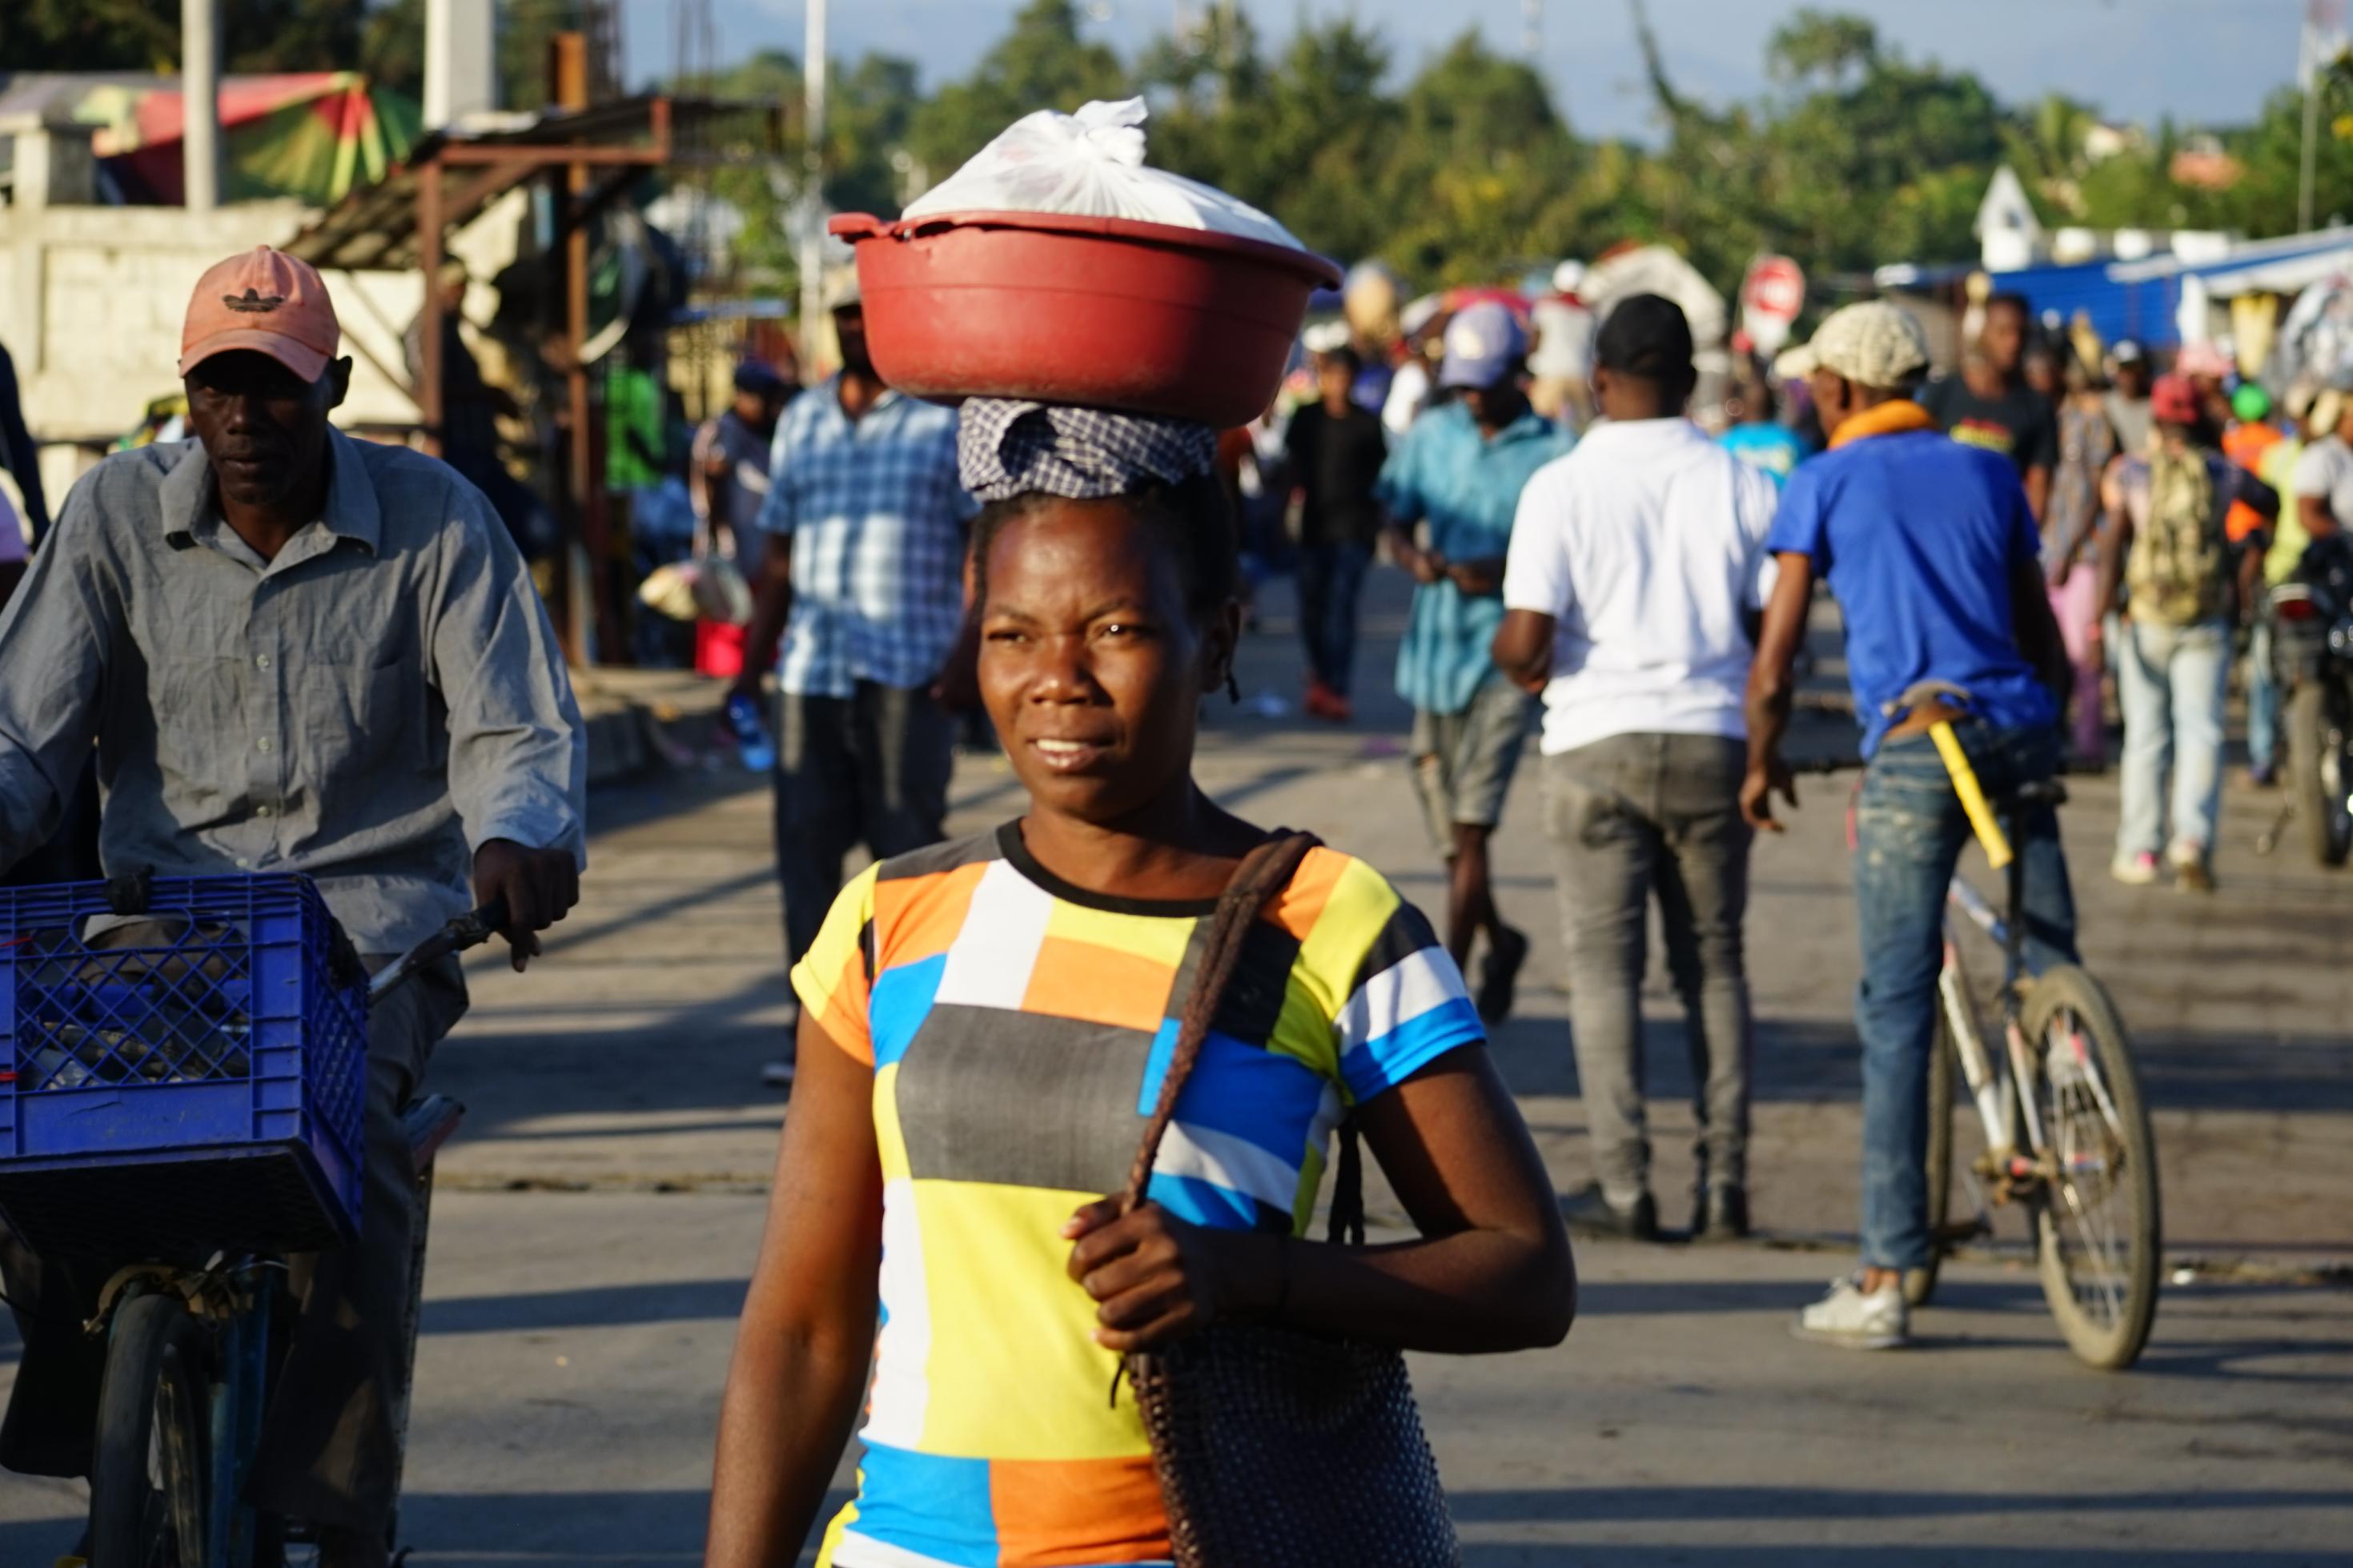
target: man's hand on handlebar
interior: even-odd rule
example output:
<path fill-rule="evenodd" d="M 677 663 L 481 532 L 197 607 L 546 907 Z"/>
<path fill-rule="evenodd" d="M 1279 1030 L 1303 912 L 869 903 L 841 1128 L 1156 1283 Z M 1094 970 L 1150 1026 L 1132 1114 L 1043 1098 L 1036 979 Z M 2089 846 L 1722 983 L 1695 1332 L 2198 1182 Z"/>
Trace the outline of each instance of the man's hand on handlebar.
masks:
<path fill-rule="evenodd" d="M 1776 752 L 1750 765 L 1740 790 L 1739 804 L 1744 820 L 1754 829 L 1780 833 L 1786 831 L 1783 824 L 1774 818 L 1770 797 L 1778 792 L 1793 810 L 1799 804 L 1792 773 L 1787 762 Z"/>
<path fill-rule="evenodd" d="M 472 883 L 477 907 L 502 900 L 509 919 L 501 932 L 509 943 L 513 969 L 520 973 L 542 949 L 537 933 L 561 921 L 578 901 L 578 870 L 572 852 L 564 848 L 530 848 L 508 839 L 491 839 L 482 844 L 474 856 Z"/>

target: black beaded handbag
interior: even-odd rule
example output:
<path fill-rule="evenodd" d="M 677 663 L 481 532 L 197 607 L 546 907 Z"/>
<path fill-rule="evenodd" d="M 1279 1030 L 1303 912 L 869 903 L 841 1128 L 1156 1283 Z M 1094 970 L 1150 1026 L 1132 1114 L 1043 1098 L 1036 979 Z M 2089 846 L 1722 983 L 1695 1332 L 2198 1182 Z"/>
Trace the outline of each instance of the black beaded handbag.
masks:
<path fill-rule="evenodd" d="M 1149 1439 L 1179 1568 L 1457 1568 L 1460 1550 L 1401 1354 L 1392 1349 L 1271 1325 L 1215 1324 L 1124 1363 Z M 1308 835 L 1278 835 L 1251 853 L 1236 871 L 1215 912 L 1155 1113 L 1146 1127 L 1124 1197 L 1124 1212 L 1141 1205 L 1163 1136 L 1236 969 L 1246 935 L 1269 900 L 1284 888 L 1315 840 Z M 1363 1245 L 1362 1164 L 1353 1124 L 1343 1123 L 1330 1229 L 1333 1244 Z"/>

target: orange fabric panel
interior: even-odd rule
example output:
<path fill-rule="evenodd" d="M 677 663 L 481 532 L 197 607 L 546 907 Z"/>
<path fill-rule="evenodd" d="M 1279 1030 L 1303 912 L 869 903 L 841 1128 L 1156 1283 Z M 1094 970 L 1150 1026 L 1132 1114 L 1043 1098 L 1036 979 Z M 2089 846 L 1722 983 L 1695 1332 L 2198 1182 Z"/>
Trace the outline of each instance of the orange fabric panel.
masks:
<path fill-rule="evenodd" d="M 865 1012 L 869 994 L 862 953 L 854 947 L 846 960 L 840 975 L 834 984 L 824 1008 L 814 1016 L 823 1036 L 858 1061 L 870 1068 L 874 1065 L 873 1048 Z"/>
<path fill-rule="evenodd" d="M 1000 1568 L 1069 1568 L 1102 1563 L 1161 1560 L 1173 1555 L 1165 1507 L 1149 1454 L 1128 1458 L 1063 1461 L 991 1461 L 991 1502 L 998 1536 Z"/>
<path fill-rule="evenodd" d="M 1149 1032 L 1160 1028 L 1175 974 L 1168 965 L 1147 957 L 1065 938 L 1049 936 L 1041 940 L 1021 1010 Z"/>
<path fill-rule="evenodd" d="M 980 862 L 930 875 L 897 879 L 879 879 L 874 889 L 874 916 L 878 944 L 878 969 L 894 969 L 946 952 L 963 928 L 973 895 L 989 863 Z"/>
<path fill-rule="evenodd" d="M 1271 903 L 1265 917 L 1300 941 L 1305 942 L 1324 911 L 1327 900 L 1350 863 L 1348 857 L 1320 847 L 1309 852 L 1281 897 Z"/>

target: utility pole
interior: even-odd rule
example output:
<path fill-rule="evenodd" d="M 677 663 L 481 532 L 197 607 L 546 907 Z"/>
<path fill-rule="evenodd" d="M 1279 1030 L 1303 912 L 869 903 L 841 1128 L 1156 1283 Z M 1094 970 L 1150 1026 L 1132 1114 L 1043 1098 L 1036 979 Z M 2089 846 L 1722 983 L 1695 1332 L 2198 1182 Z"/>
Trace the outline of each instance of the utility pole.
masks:
<path fill-rule="evenodd" d="M 2310 233 L 2314 225 L 2316 145 L 2319 97 L 2319 77 L 2316 69 L 2308 76 L 2305 92 L 2298 193 L 2298 233 Z"/>
<path fill-rule="evenodd" d="M 2298 191 L 2298 232 L 2308 232 L 2313 228 L 2320 95 L 2327 76 L 2347 53 L 2345 0 L 2307 0 L 2300 40 L 2299 78 L 2305 95 Z"/>
<path fill-rule="evenodd" d="M 805 379 L 813 374 L 820 344 L 824 289 L 822 273 L 824 252 L 824 142 L 827 104 L 828 0 L 806 0 L 804 54 L 805 134 L 800 259 L 802 305 L 801 366 Z"/>
<path fill-rule="evenodd" d="M 218 97 L 219 53 L 216 0 L 182 0 L 182 86 L 184 118 L 184 205 L 190 212 L 209 212 L 217 206 L 220 184 Z"/>
<path fill-rule="evenodd" d="M 1524 51 L 1532 63 L 1541 62 L 1543 55 L 1544 0 L 1523 0 L 1524 34 L 1523 38 Z"/>

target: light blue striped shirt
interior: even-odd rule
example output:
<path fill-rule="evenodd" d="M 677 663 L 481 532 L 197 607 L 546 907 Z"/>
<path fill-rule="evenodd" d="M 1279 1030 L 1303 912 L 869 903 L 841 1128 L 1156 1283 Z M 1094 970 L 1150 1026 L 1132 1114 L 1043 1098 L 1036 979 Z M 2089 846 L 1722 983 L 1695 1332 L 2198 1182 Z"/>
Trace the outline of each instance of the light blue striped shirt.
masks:
<path fill-rule="evenodd" d="M 1572 449 L 1573 438 L 1532 411 L 1488 438 L 1461 403 L 1433 409 L 1419 418 L 1388 457 L 1377 491 L 1390 518 L 1404 528 L 1427 521 L 1430 546 L 1451 563 L 1504 558 L 1521 492 L 1536 470 Z M 1501 594 L 1473 597 L 1443 581 L 1417 588 L 1397 668 L 1397 689 L 1416 710 L 1448 714 L 1464 711 L 1493 668 L 1489 649 L 1505 614 Z"/>

